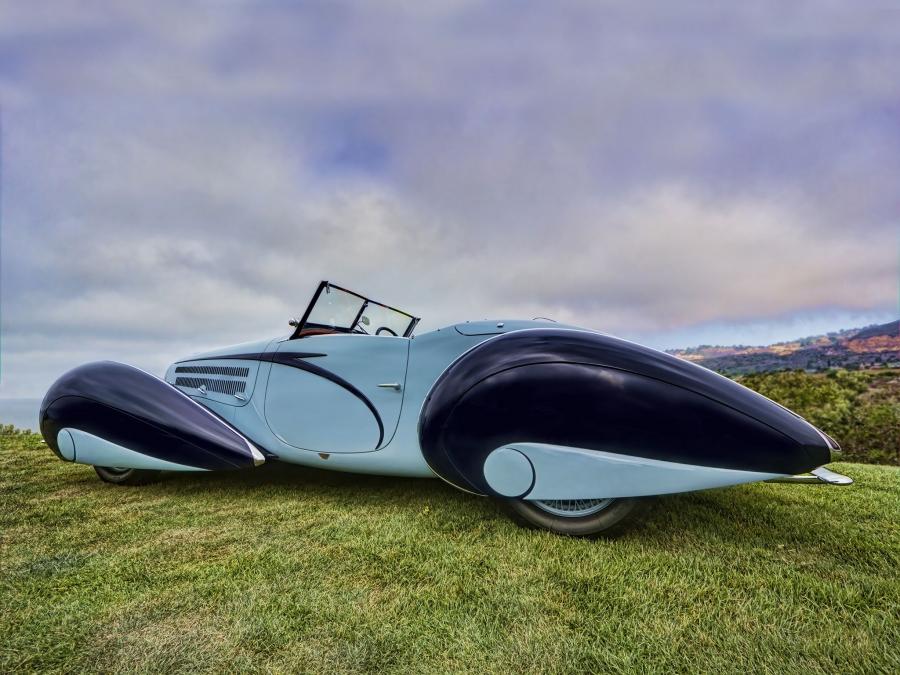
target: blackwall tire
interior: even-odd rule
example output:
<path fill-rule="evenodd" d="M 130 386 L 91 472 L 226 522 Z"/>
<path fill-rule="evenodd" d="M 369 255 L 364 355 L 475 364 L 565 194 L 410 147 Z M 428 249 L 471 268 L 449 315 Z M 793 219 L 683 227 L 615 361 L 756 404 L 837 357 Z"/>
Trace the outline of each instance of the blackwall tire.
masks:
<path fill-rule="evenodd" d="M 601 501 L 606 502 L 601 508 L 593 510 L 589 504 L 583 509 L 571 509 L 572 515 L 562 515 L 566 512 L 565 503 L 573 500 L 558 500 L 554 502 L 536 502 L 525 500 L 504 500 L 506 507 L 514 521 L 526 527 L 544 529 L 563 536 L 589 538 L 613 536 L 621 532 L 631 521 L 640 500 L 633 498 L 617 498 Z M 598 502 L 602 500 L 592 500 Z"/>
<path fill-rule="evenodd" d="M 113 467 L 106 467 L 94 466 L 95 471 L 101 480 L 108 483 L 119 485 L 127 485 L 131 486 L 144 485 L 158 480 L 162 472 L 154 470 L 126 469 L 122 469 Z"/>

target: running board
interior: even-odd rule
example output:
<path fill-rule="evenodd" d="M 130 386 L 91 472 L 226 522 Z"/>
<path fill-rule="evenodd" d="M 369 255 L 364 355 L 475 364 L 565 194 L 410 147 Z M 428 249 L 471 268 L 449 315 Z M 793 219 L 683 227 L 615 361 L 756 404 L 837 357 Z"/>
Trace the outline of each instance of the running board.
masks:
<path fill-rule="evenodd" d="M 809 474 L 804 474 L 771 479 L 765 482 L 777 483 L 821 484 L 843 486 L 853 484 L 853 479 L 847 476 L 838 473 L 824 467 L 820 467 L 809 472 Z"/>

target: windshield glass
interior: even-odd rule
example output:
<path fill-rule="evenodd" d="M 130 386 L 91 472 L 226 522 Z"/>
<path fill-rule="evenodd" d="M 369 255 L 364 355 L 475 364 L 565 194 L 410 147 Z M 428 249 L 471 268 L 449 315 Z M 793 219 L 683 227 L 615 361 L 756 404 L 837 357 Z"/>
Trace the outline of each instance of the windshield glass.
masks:
<path fill-rule="evenodd" d="M 356 330 L 371 334 L 404 336 L 410 324 L 410 316 L 377 303 L 369 302 L 365 309 Z"/>
<path fill-rule="evenodd" d="M 307 318 L 307 323 L 334 328 L 352 329 L 361 310 L 365 303 L 365 299 L 354 294 L 335 287 L 326 287 L 325 291 L 320 294 L 310 311 Z"/>
<path fill-rule="evenodd" d="M 292 338 L 327 333 L 352 333 L 409 337 L 419 319 L 407 313 L 369 299 L 356 293 L 323 281 L 319 286 L 304 316 L 303 320 L 297 323 L 297 328 Z"/>

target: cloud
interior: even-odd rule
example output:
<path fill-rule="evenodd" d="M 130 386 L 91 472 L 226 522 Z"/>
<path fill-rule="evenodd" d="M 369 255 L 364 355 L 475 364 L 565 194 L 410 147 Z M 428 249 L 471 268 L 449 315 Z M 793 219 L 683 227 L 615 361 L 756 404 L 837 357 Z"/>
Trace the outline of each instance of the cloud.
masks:
<path fill-rule="evenodd" d="M 430 3 L 412 8 L 407 4 L 237 2 L 124 5 L 99 2 L 42 11 L 20 3 L 0 3 L 0 113 L 2 117 L 2 226 L 3 380 L 0 396 L 36 393 L 59 371 L 91 355 L 115 354 L 156 370 L 181 351 L 283 332 L 319 279 L 329 278 L 425 316 L 422 329 L 469 318 L 546 316 L 650 340 L 688 339 L 694 327 L 732 325 L 736 343 L 750 327 L 819 316 L 885 316 L 896 306 L 897 182 L 900 175 L 900 42 L 896 15 L 866 3 L 852 7 L 768 4 L 699 11 L 658 4 L 635 9 L 588 3 Z"/>

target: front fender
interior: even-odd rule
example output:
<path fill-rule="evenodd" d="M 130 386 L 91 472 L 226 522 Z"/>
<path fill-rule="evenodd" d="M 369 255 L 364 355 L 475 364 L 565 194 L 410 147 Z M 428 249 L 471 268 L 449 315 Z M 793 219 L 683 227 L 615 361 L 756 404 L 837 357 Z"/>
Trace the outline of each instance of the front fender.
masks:
<path fill-rule="evenodd" d="M 138 369 L 124 364 L 106 361 L 86 364 L 64 374 L 49 389 L 40 407 L 40 430 L 48 445 L 62 459 L 78 461 L 88 457 L 108 457 L 109 465 L 131 468 L 186 468 L 216 470 L 249 467 L 263 463 L 264 458 L 259 450 L 225 421 L 171 385 Z"/>
<path fill-rule="evenodd" d="M 828 462 L 835 444 L 800 417 L 768 399 L 716 373 L 663 353 L 605 335 L 575 330 L 535 329 L 515 332 L 489 340 L 468 352 L 442 374 L 425 400 L 419 424 L 419 439 L 426 461 L 436 474 L 458 487 L 481 494 L 500 494 L 485 477 L 485 461 L 495 449 L 522 443 L 580 449 L 671 464 L 699 466 L 768 476 L 801 473 Z"/>

